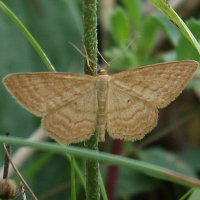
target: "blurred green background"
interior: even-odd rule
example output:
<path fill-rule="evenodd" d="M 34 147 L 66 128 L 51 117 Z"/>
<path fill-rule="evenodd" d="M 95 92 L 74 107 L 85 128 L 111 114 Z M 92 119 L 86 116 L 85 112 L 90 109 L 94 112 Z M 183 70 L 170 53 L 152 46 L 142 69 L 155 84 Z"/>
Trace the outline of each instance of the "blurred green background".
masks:
<path fill-rule="evenodd" d="M 98 36 L 99 50 L 109 62 L 114 58 L 134 39 L 130 47 L 115 61 L 110 65 L 109 74 L 115 73 L 128 69 L 160 62 L 164 62 L 193 59 L 199 62 L 199 56 L 197 51 L 171 22 L 167 19 L 147 1 L 129 0 L 114 1 L 110 0 L 101 0 L 98 6 Z M 199 99 L 200 95 L 199 70 L 197 70 L 194 78 L 179 97 L 165 109 L 160 110 L 158 126 L 141 141 L 133 142 L 124 142 L 121 154 L 147 162 L 162 166 L 192 177 L 199 178 L 200 166 L 200 111 Z M 3 1 L 22 22 L 40 45 L 58 72 L 66 72 L 83 73 L 83 58 L 68 42 L 72 42 L 82 50 L 82 41 L 83 31 L 82 25 L 81 0 L 74 1 L 66 0 L 41 0 L 5 0 Z M 70 163 L 64 156 L 54 155 L 47 152 L 35 152 L 24 162 L 23 166 L 19 169 L 27 182 L 39 199 L 70 199 Z M 47 72 L 47 68 L 35 50 L 11 19 L 0 9 L 0 79 L 8 74 L 19 72 Z M 168 200 L 179 199 L 189 188 L 172 183 L 155 179 L 120 167 L 116 185 L 115 199 L 154 200 Z M 27 138 L 40 126 L 40 120 L 25 110 L 12 99 L 2 84 L 0 84 L 0 134 L 4 135 L 7 131 L 13 136 Z M 185 22 L 198 41 L 200 40 L 199 1 L 180 1 L 172 6 Z M 113 141 L 106 135 L 106 142 L 99 145 L 100 151 L 111 152 Z M 85 199 L 84 190 L 77 178 L 77 199 Z M 106 184 L 107 176 L 107 165 L 101 165 L 101 170 Z M 3 166 L 4 156 L 3 147 L 0 147 L 0 166 Z M 84 172 L 84 163 L 81 159 L 77 161 Z M 18 148 L 12 147 L 12 155 L 16 152 Z M 76 146 L 83 146 L 82 142 Z"/>

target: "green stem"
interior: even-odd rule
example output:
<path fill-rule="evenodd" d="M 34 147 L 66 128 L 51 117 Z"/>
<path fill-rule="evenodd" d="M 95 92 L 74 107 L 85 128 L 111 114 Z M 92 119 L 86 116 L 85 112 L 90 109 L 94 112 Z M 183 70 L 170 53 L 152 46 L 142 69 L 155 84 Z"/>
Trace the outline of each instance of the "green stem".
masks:
<path fill-rule="evenodd" d="M 99 171 L 100 185 L 101 192 L 103 200 L 108 200 L 108 199 L 104 185 L 102 177 L 100 171 Z"/>
<path fill-rule="evenodd" d="M 200 188 L 200 182 L 198 179 L 184 175 L 168 169 L 152 164 L 120 156 L 112 155 L 107 153 L 101 152 L 97 152 L 90 150 L 72 146 L 63 146 L 56 144 L 51 144 L 48 142 L 36 142 L 26 140 L 21 138 L 21 139 L 14 137 L 10 137 L 8 138 L 4 136 L 0 136 L 0 143 L 2 142 L 7 144 L 8 143 L 12 145 L 14 145 L 22 147 L 28 146 L 36 149 L 39 150 L 51 152 L 59 154 L 65 154 L 67 153 L 74 156 L 78 158 L 85 159 L 97 160 L 109 164 L 116 165 L 128 168 L 137 172 L 142 173 L 148 176 L 177 183 L 180 184 L 191 187 L 196 187 Z M 199 113 L 199 108 L 197 108 L 197 112 L 195 114 Z"/>
<path fill-rule="evenodd" d="M 179 200 L 185 200 L 193 191 L 194 193 L 195 188 L 192 188 L 182 196 Z"/>
<path fill-rule="evenodd" d="M 83 0 L 83 14 L 84 36 L 84 43 L 89 58 L 95 62 L 97 62 L 97 1 L 95 0 Z M 98 200 L 100 199 L 99 186 L 99 178 L 98 174 L 99 168 L 99 162 L 87 158 L 86 163 L 86 199 L 89 200 Z M 93 151 L 98 151 L 98 145 L 97 132 L 95 131 L 89 140 L 85 141 L 85 147 L 88 149 L 95 150 Z M 84 70 L 86 74 L 90 74 L 91 76 L 91 73 L 87 65 L 87 63 L 85 60 L 85 65 Z M 92 62 L 91 64 L 91 68 L 92 68 L 95 73 L 96 71 L 96 67 Z"/>
<path fill-rule="evenodd" d="M 86 200 L 98 200 L 100 199 L 99 186 L 99 177 L 98 173 L 99 169 L 99 161 L 95 161 L 91 159 L 87 159 L 86 162 Z M 85 147 L 88 149 L 95 150 L 93 151 L 98 151 L 97 133 L 98 132 L 95 132 L 90 139 L 85 141 Z"/>
<path fill-rule="evenodd" d="M 84 44 L 86 48 L 87 53 L 89 58 L 96 63 L 97 63 L 97 0 L 84 0 L 83 3 L 83 16 L 84 34 Z M 92 75 L 91 71 L 89 69 L 86 60 L 85 63 L 84 70 L 86 74 L 88 74 Z M 96 71 L 96 66 L 92 63 L 90 63 L 92 68 L 95 73 Z"/>
<path fill-rule="evenodd" d="M 84 176 L 79 167 L 78 164 L 77 165 L 75 158 L 73 162 L 73 163 L 75 171 L 79 178 L 83 188 L 84 188 L 85 191 L 86 189 L 86 185 Z M 70 154 L 66 154 L 66 156 L 69 160 L 71 164 L 71 158 Z"/>
<path fill-rule="evenodd" d="M 75 178 L 74 163 L 74 158 L 75 157 L 71 156 L 71 200 L 76 200 L 76 195 L 75 182 Z"/>

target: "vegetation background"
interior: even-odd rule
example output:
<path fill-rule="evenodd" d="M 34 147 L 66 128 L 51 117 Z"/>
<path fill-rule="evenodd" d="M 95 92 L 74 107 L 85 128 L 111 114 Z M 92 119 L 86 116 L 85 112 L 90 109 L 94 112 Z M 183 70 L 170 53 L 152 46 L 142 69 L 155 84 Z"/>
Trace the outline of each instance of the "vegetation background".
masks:
<path fill-rule="evenodd" d="M 180 32 L 177 27 L 166 18 L 146 0 L 100 0 L 98 10 L 99 18 L 98 35 L 99 50 L 108 61 L 114 58 L 134 39 L 131 45 L 117 60 L 113 62 L 109 70 L 110 74 L 128 69 L 160 62 L 194 59 L 199 62 L 199 55 L 196 50 Z M 141 141 L 134 142 L 123 142 L 122 148 L 118 154 L 161 166 L 191 177 L 199 178 L 200 166 L 200 107 L 199 102 L 200 98 L 199 69 L 185 91 L 172 103 L 166 108 L 159 111 L 159 119 L 158 126 Z M 5 0 L 3 1 L 23 23 L 40 45 L 58 72 L 66 72 L 83 73 L 83 57 L 68 43 L 71 42 L 82 49 L 82 19 L 81 0 L 74 1 L 64 0 L 57 1 L 51 0 L 40 1 L 36 0 Z M 70 164 L 66 156 L 37 151 L 31 154 L 19 169 L 26 181 L 39 199 L 70 199 Z M 4 12 L 0 9 L 0 80 L 9 73 L 24 72 L 44 72 L 48 70 L 43 62 L 26 38 L 17 27 Z M 146 200 L 169 200 L 178 199 L 188 191 L 188 187 L 150 177 L 125 168 L 119 167 L 114 180 L 111 184 L 116 186 L 114 190 L 114 199 L 119 200 L 123 199 Z M 40 120 L 22 108 L 10 96 L 2 84 L 0 84 L 0 134 L 4 135 L 7 131 L 12 136 L 27 138 L 40 126 Z M 174 0 L 168 2 L 185 22 L 196 38 L 200 40 L 200 23 L 199 18 L 200 0 Z M 101 152 L 116 153 L 113 147 L 114 141 L 106 135 L 106 142 L 98 144 Z M 108 178 L 109 166 L 102 163 L 100 167 L 105 185 L 109 182 Z M 77 199 L 84 199 L 85 193 L 77 177 L 76 187 L 77 193 Z M 3 165 L 4 157 L 4 149 L 0 146 L 0 165 Z M 84 173 L 84 160 L 76 160 Z M 195 194 L 188 199 L 193 200 L 196 194 L 200 194 L 197 189 Z M 19 149 L 13 146 L 12 155 Z M 73 146 L 83 146 L 82 142 Z M 48 137 L 49 142 L 55 142 Z M 16 174 L 13 178 L 17 180 Z"/>

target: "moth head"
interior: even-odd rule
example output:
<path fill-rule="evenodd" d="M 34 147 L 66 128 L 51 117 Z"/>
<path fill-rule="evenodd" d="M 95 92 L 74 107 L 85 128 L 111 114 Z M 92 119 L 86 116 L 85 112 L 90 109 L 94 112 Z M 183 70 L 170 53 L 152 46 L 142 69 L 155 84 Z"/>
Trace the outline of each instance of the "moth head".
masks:
<path fill-rule="evenodd" d="M 102 69 L 98 69 L 97 74 L 100 75 L 107 75 L 107 71 L 106 70 L 101 68 Z"/>

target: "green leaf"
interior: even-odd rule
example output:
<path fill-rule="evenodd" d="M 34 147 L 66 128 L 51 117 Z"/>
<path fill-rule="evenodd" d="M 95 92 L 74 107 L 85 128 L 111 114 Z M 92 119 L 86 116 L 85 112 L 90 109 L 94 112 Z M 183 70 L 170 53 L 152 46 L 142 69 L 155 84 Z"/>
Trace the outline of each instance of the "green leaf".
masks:
<path fill-rule="evenodd" d="M 179 42 L 176 48 L 177 54 L 177 59 L 180 60 L 186 60 L 190 59 L 193 60 L 200 61 L 200 57 L 194 46 L 182 35 L 180 38 Z M 192 31 L 194 35 L 197 40 L 200 40 L 200 23 L 199 19 L 198 21 L 194 19 L 191 19 L 186 22 L 186 23 L 189 29 Z"/>
<path fill-rule="evenodd" d="M 200 57 L 194 46 L 182 35 L 176 48 L 177 58 L 177 60 L 195 60 L 199 62 L 200 62 Z M 195 19 L 190 19 L 190 20 L 186 22 L 186 23 L 188 27 L 193 33 L 195 37 L 196 37 L 199 42 L 200 38 L 200 30 L 199 32 L 200 26 L 200 21 Z M 194 89 L 198 92 L 200 92 L 200 81 L 198 80 L 191 80 L 191 84 Z M 198 68 L 196 72 L 196 73 L 200 73 L 200 69 Z"/>
<path fill-rule="evenodd" d="M 200 181 L 194 178 L 192 178 L 188 176 L 184 176 L 181 174 L 179 174 L 168 169 L 155 165 L 149 163 L 143 162 L 136 160 L 122 157 L 122 156 L 111 155 L 106 153 L 101 152 L 97 152 L 90 150 L 76 147 L 59 145 L 60 144 L 53 144 L 45 142 L 34 142 L 28 141 L 24 139 L 19 139 L 12 137 L 7 138 L 7 137 L 0 136 L 0 142 L 8 143 L 13 145 L 17 145 L 21 147 L 24 146 L 28 146 L 36 148 L 39 150 L 50 151 L 56 153 L 64 154 L 69 153 L 69 154 L 80 158 L 96 160 L 114 164 L 121 166 L 126 167 L 135 171 L 144 173 L 144 174 L 161 179 L 162 179 L 174 182 L 185 185 L 190 186 L 200 187 Z"/>
<path fill-rule="evenodd" d="M 166 16 L 173 24 L 177 26 L 182 33 L 191 43 L 196 49 L 199 53 L 200 55 L 200 46 L 199 44 L 191 32 L 182 20 L 177 14 L 170 6 L 167 2 L 166 0 L 149 0 L 152 4 Z"/>
<path fill-rule="evenodd" d="M 179 200 L 186 200 L 189 195 L 194 191 L 194 188 L 192 188 L 184 194 Z"/>
<path fill-rule="evenodd" d="M 198 188 L 196 189 L 195 189 L 191 195 L 188 200 L 199 200 L 200 198 L 200 189 Z"/>
<path fill-rule="evenodd" d="M 134 30 L 136 31 L 141 29 L 142 23 L 142 5 L 141 0 L 123 0 L 122 3 L 124 3 L 125 6 L 129 13 L 130 17 L 133 22 L 134 26 Z"/>
<path fill-rule="evenodd" d="M 126 13 L 122 8 L 118 7 L 117 7 L 111 15 L 110 19 L 111 31 L 112 36 L 117 44 L 122 48 L 124 48 L 127 44 L 129 40 L 129 24 L 128 19 Z"/>
<path fill-rule="evenodd" d="M 180 32 L 176 26 L 175 26 L 163 15 L 160 13 L 156 12 L 152 14 L 151 17 L 156 20 L 163 29 L 166 34 L 174 46 L 176 46 L 178 43 L 179 39 L 181 35 Z"/>
<path fill-rule="evenodd" d="M 141 32 L 141 37 L 139 38 L 138 47 L 138 59 L 141 67 L 145 65 L 150 64 L 149 61 L 149 56 L 154 44 L 156 34 L 157 24 L 156 24 L 154 19 L 152 18 L 146 18 L 148 19 L 144 20 L 143 25 Z"/>
<path fill-rule="evenodd" d="M 111 64 L 110 69 L 116 73 L 119 72 L 129 69 L 133 69 L 134 68 L 139 67 L 138 60 L 137 56 L 136 56 L 135 52 L 128 49 L 118 58 L 112 63 Z M 104 55 L 110 60 L 111 60 L 117 57 L 121 52 L 122 51 L 121 48 L 115 47 L 113 48 L 108 50 L 104 52 Z"/>
<path fill-rule="evenodd" d="M 178 156 L 183 160 L 188 163 L 190 163 L 190 165 L 195 171 L 199 171 L 200 169 L 200 162 L 197 162 L 198 159 L 199 161 L 200 149 L 200 148 L 195 148 L 193 149 L 186 149 L 180 152 L 176 153 L 177 157 Z"/>
<path fill-rule="evenodd" d="M 25 180 L 32 180 L 34 176 L 37 176 L 39 171 L 43 168 L 46 164 L 53 156 L 53 154 L 46 153 L 48 154 L 43 154 L 40 156 L 38 155 L 35 161 L 34 165 L 32 164 L 26 168 L 26 169 L 23 173 L 22 175 Z M 20 179 L 19 182 L 20 184 Z"/>
<path fill-rule="evenodd" d="M 143 193 L 154 190 L 158 185 L 161 182 L 152 178 L 139 173 L 137 173 L 128 169 L 120 167 L 118 173 L 118 177 L 116 189 L 116 193 L 115 197 L 119 198 L 121 197 L 139 194 L 139 193 Z"/>
<path fill-rule="evenodd" d="M 194 170 L 190 167 L 190 165 L 185 162 L 179 158 L 180 157 L 174 155 L 173 153 L 169 152 L 168 151 L 161 148 L 151 148 L 153 149 L 143 150 L 138 152 L 138 155 L 141 160 L 146 162 L 170 169 L 177 172 L 188 176 L 197 178 L 197 177 Z"/>

